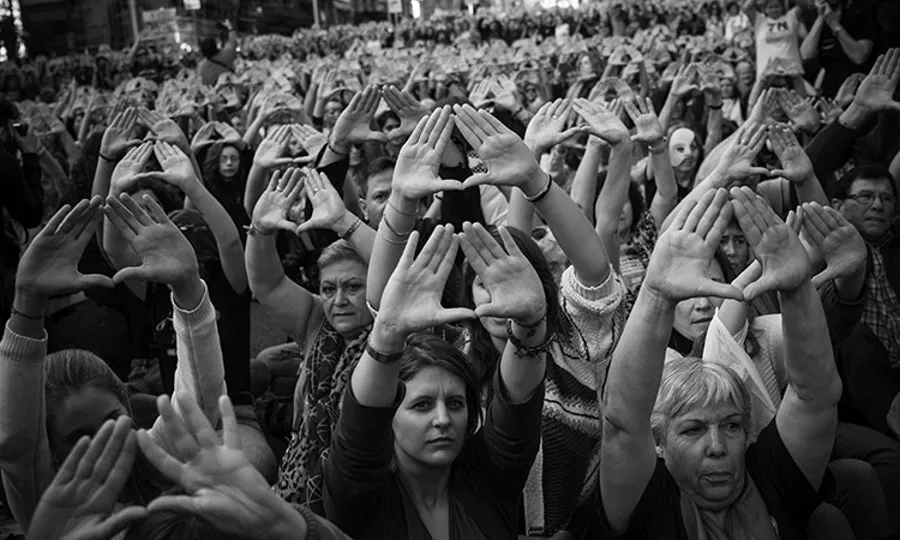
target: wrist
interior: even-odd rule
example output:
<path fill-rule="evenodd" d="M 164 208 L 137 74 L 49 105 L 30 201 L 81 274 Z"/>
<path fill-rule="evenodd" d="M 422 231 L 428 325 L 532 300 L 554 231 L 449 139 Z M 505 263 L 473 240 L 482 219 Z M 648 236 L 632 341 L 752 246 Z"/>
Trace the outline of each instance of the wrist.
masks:
<path fill-rule="evenodd" d="M 379 313 L 374 322 L 372 331 L 369 336 L 369 342 L 373 348 L 385 354 L 399 353 L 403 351 L 406 345 L 406 340 L 408 336 L 404 333 L 398 331 L 395 325 L 385 322 L 385 317 L 386 310 L 382 309 Z M 382 308 L 386 307 L 382 303 Z"/>
<path fill-rule="evenodd" d="M 203 283 L 196 268 L 185 277 L 170 284 L 175 302 L 178 307 L 186 311 L 192 311 L 197 308 L 203 298 L 205 290 Z"/>
<path fill-rule="evenodd" d="M 847 128 L 855 131 L 861 129 L 870 116 L 876 112 L 876 111 L 869 107 L 860 103 L 855 99 L 846 110 L 839 116 L 838 120 L 840 124 Z"/>
<path fill-rule="evenodd" d="M 329 225 L 329 228 L 340 237 L 343 237 L 356 222 L 358 217 L 346 209 L 343 214 L 338 217 L 334 222 Z"/>
<path fill-rule="evenodd" d="M 408 215 L 416 214 L 419 204 L 419 199 L 405 195 L 402 188 L 396 186 L 392 186 L 392 190 L 389 199 L 389 206 L 391 206 L 400 213 Z M 387 206 L 384 210 L 387 211 Z"/>
<path fill-rule="evenodd" d="M 13 309 L 29 319 L 43 316 L 49 303 L 49 298 L 28 287 L 17 286 L 13 303 Z"/>

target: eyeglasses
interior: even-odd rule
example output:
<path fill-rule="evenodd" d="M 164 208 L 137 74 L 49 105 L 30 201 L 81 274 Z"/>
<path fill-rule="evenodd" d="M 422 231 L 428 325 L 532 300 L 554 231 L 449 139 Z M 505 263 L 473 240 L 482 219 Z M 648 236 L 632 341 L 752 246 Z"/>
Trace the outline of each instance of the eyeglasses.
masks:
<path fill-rule="evenodd" d="M 895 195 L 886 193 L 864 191 L 854 194 L 847 195 L 847 198 L 852 199 L 861 205 L 870 206 L 875 202 L 876 198 L 879 198 L 884 205 L 891 205 L 895 203 Z"/>

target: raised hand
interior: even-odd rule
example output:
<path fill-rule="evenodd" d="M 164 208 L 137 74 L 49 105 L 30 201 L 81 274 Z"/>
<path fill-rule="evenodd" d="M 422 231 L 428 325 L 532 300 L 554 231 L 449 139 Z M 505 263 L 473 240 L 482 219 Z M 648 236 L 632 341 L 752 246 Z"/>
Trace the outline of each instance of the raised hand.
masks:
<path fill-rule="evenodd" d="M 727 193 L 724 189 L 707 191 L 698 203 L 690 199 L 679 210 L 672 224 L 658 240 L 651 256 L 643 285 L 675 303 L 688 298 L 710 296 L 743 300 L 743 294 L 731 285 L 715 281 L 709 275 L 709 265 L 732 215 Z"/>
<path fill-rule="evenodd" d="M 100 151 L 100 155 L 112 162 L 117 162 L 123 158 L 130 149 L 141 144 L 140 140 L 133 137 L 138 115 L 137 110 L 133 108 L 128 108 L 125 112 L 117 114 L 105 131 L 101 141 Z"/>
<path fill-rule="evenodd" d="M 441 191 L 448 190 L 458 191 L 463 189 L 463 184 L 455 180 L 442 180 L 438 175 L 442 155 L 450 140 L 454 124 L 449 106 L 434 111 L 427 117 L 421 119 L 399 153 L 392 182 L 392 189 L 408 200 L 417 200 Z"/>
<path fill-rule="evenodd" d="M 254 165 L 263 168 L 271 168 L 281 165 L 293 163 L 293 159 L 285 156 L 291 136 L 291 127 L 287 125 L 282 125 L 268 132 L 257 149 L 254 156 Z"/>
<path fill-rule="evenodd" d="M 853 73 L 847 77 L 839 88 L 834 100 L 837 105 L 842 108 L 845 108 L 851 104 L 863 80 L 865 79 L 866 75 L 861 73 Z"/>
<path fill-rule="evenodd" d="M 504 247 L 500 246 L 482 225 L 466 223 L 463 227 L 464 231 L 460 236 L 460 242 L 468 262 L 478 277 L 477 283 L 484 287 L 490 295 L 490 302 L 476 307 L 475 312 L 479 317 L 489 317 L 511 319 L 526 325 L 530 325 L 546 316 L 546 300 L 541 283 L 536 271 L 521 251 L 506 227 L 499 228 Z"/>
<path fill-rule="evenodd" d="M 808 133 L 815 133 L 818 129 L 820 125 L 820 117 L 812 105 L 794 92 L 784 89 L 779 89 L 776 95 L 778 103 L 782 109 L 787 115 L 799 128 Z"/>
<path fill-rule="evenodd" d="M 851 275 L 866 263 L 868 251 L 865 242 L 855 227 L 851 224 L 837 211 L 829 207 L 823 207 L 816 202 L 802 204 L 804 219 L 802 225 L 805 236 L 821 255 L 826 263 L 826 268 L 811 280 L 816 287 L 827 281 Z"/>
<path fill-rule="evenodd" d="M 165 181 L 184 191 L 199 181 L 190 158 L 179 148 L 164 141 L 158 141 L 154 146 L 153 150 L 157 160 L 163 169 L 164 173 L 158 176 Z"/>
<path fill-rule="evenodd" d="M 77 267 L 86 246 L 95 233 L 102 199 L 98 196 L 90 200 L 82 200 L 73 208 L 69 205 L 63 206 L 48 222 L 29 245 L 18 264 L 15 284 L 16 288 L 24 292 L 46 298 L 67 294 L 94 287 L 114 288 L 114 280 L 102 275 L 84 275 L 79 272 Z"/>
<path fill-rule="evenodd" d="M 141 107 L 138 111 L 138 123 L 142 125 L 152 132 L 158 139 L 167 142 L 180 148 L 187 153 L 191 152 L 189 142 L 186 136 L 177 123 L 156 111 L 150 111 Z"/>
<path fill-rule="evenodd" d="M 115 510 L 121 490 L 129 479 L 137 449 L 136 438 L 131 430 L 132 422 L 128 416 L 121 416 L 116 420 L 107 420 L 92 438 L 83 436 L 72 449 L 51 483 L 44 492 L 36 508 L 27 537 L 37 539 L 86 540 L 104 540 L 115 536 L 135 521 L 147 517 L 147 509 L 139 507 L 131 507 Z"/>
<path fill-rule="evenodd" d="M 487 96 L 491 90 L 491 80 L 483 79 L 476 84 L 469 94 L 469 101 L 478 109 L 483 108 L 489 101 Z"/>
<path fill-rule="evenodd" d="M 536 157 L 542 155 L 555 146 L 577 135 L 585 132 L 584 128 L 576 127 L 565 129 L 567 121 L 571 114 L 571 101 L 558 99 L 553 102 L 545 103 L 530 121 L 526 131 L 524 140 L 526 145 L 533 150 Z"/>
<path fill-rule="evenodd" d="M 455 105 L 456 125 L 462 135 L 477 153 L 488 168 L 488 172 L 475 174 L 462 183 L 466 188 L 483 184 L 504 185 L 521 187 L 533 183 L 535 178 L 544 176 L 532 152 L 522 140 L 488 112 L 475 110 L 469 105 Z M 532 190 L 525 193 L 532 193 L 537 190 Z"/>
<path fill-rule="evenodd" d="M 670 90 L 670 94 L 677 98 L 682 98 L 691 93 L 700 90 L 695 81 L 697 73 L 696 66 L 688 65 L 679 68 L 672 83 Z"/>
<path fill-rule="evenodd" d="M 493 87 L 495 96 L 494 100 L 497 105 L 511 112 L 515 111 L 520 105 L 520 96 L 513 80 L 506 76 L 500 76 L 495 81 Z"/>
<path fill-rule="evenodd" d="M 643 99 L 637 98 L 631 101 L 624 101 L 624 107 L 626 112 L 637 128 L 637 133 L 631 137 L 632 141 L 643 143 L 649 147 L 659 144 L 665 138 L 665 133 L 652 104 L 652 100 L 648 97 Z"/>
<path fill-rule="evenodd" d="M 453 233 L 453 225 L 439 225 L 435 229 L 418 256 L 414 257 L 419 235 L 417 231 L 412 232 L 402 255 L 384 290 L 375 325 L 390 327 L 396 337 L 405 337 L 415 332 L 438 326 L 475 318 L 475 311 L 463 308 L 445 308 L 440 304 L 446 282 L 453 265 L 459 246 L 459 240 Z"/>
<path fill-rule="evenodd" d="M 613 146 L 629 140 L 629 131 L 618 115 L 608 108 L 601 104 L 594 103 L 582 98 L 578 98 L 573 103 L 573 110 L 587 123 L 589 132 Z"/>
<path fill-rule="evenodd" d="M 142 178 L 147 176 L 143 171 L 153 155 L 153 141 L 147 141 L 138 146 L 132 147 L 118 162 L 113 171 L 110 182 L 111 193 L 115 194 L 129 190 L 132 185 Z"/>
<path fill-rule="evenodd" d="M 714 69 L 709 68 L 705 68 L 700 71 L 700 89 L 705 95 L 708 106 L 720 106 L 722 102 L 722 93 L 720 80 L 718 75 Z"/>
<path fill-rule="evenodd" d="M 750 124 L 765 124 L 771 121 L 773 113 L 780 108 L 778 102 L 775 88 L 768 88 L 761 93 L 756 102 L 748 117 L 745 125 Z"/>
<path fill-rule="evenodd" d="M 327 136 L 317 130 L 311 126 L 303 124 L 304 125 L 292 125 L 291 130 L 292 134 L 300 143 L 310 156 L 317 156 L 321 150 L 328 142 Z"/>
<path fill-rule="evenodd" d="M 866 110 L 874 112 L 886 110 L 900 111 L 900 103 L 894 101 L 893 96 L 900 81 L 900 48 L 889 49 L 885 54 L 879 56 L 869 73 L 861 83 L 852 102 Z"/>
<path fill-rule="evenodd" d="M 841 116 L 843 109 L 832 100 L 825 98 L 821 98 L 818 103 L 818 108 L 821 114 L 821 119 L 822 123 L 829 124 L 837 120 Z"/>
<path fill-rule="evenodd" d="M 151 196 L 144 194 L 142 203 L 149 209 L 149 215 L 129 194 L 123 194 L 117 198 L 112 196 L 108 197 L 104 213 L 110 221 L 122 234 L 124 238 L 141 259 L 140 266 L 122 268 L 113 277 L 113 281 L 118 284 L 128 280 L 137 280 L 164 283 L 174 287 L 190 280 L 198 275 L 198 263 L 194 249 L 178 228 L 169 219 L 165 212 Z"/>
<path fill-rule="evenodd" d="M 765 125 L 754 125 L 748 123 L 741 127 L 732 144 L 724 153 L 716 169 L 723 177 L 727 183 L 743 180 L 754 174 L 769 174 L 768 169 L 752 166 L 753 161 L 765 144 L 767 129 Z"/>
<path fill-rule="evenodd" d="M 340 145 L 346 145 L 354 143 L 361 143 L 371 140 L 386 142 L 386 138 L 384 134 L 370 129 L 370 125 L 381 99 L 381 92 L 376 86 L 368 86 L 362 91 L 357 93 L 351 100 L 334 125 L 331 136 L 334 143 Z"/>
<path fill-rule="evenodd" d="M 745 186 L 731 190 L 733 208 L 739 224 L 748 242 L 762 267 L 762 275 L 744 289 L 745 300 L 749 301 L 768 291 L 788 291 L 797 288 L 810 278 L 811 264 L 808 256 L 798 236 L 771 208 L 764 199 Z"/>
<path fill-rule="evenodd" d="M 400 126 L 396 128 L 387 134 L 388 138 L 391 143 L 397 144 L 402 141 L 413 132 L 419 121 L 424 117 L 428 115 L 428 109 L 421 104 L 409 91 L 401 91 L 393 86 L 389 86 L 383 90 L 383 96 L 385 101 L 391 109 L 400 119 Z"/>
<path fill-rule="evenodd" d="M 264 478 L 248 460 L 241 449 L 241 439 L 235 414 L 229 398 L 224 395 L 219 398 L 223 435 L 221 443 L 214 429 L 194 399 L 187 395 L 177 395 L 170 401 L 167 396 L 160 396 L 156 401 L 162 421 L 161 427 L 180 455 L 176 458 L 158 446 L 145 430 L 139 430 L 137 437 L 141 450 L 150 462 L 165 476 L 182 487 L 187 494 L 159 496 L 148 505 L 150 512 L 167 511 L 196 515 L 212 523 L 223 533 L 240 537 L 275 538 L 274 529 L 281 524 L 283 501 L 272 491 Z M 181 413 L 180 418 L 174 407 L 175 403 Z"/>
<path fill-rule="evenodd" d="M 305 193 L 313 208 L 312 216 L 295 228 L 296 234 L 315 229 L 332 229 L 348 212 L 340 195 L 325 175 L 313 169 L 305 169 L 306 185 Z"/>
<path fill-rule="evenodd" d="M 253 210 L 252 220 L 253 228 L 265 235 L 270 235 L 279 230 L 285 230 L 293 233 L 297 232 L 297 224 L 288 218 L 288 214 L 299 196 L 303 184 L 302 180 L 303 174 L 301 169 L 290 168 L 285 171 L 278 171 L 273 175 L 267 188 L 259 198 Z"/>
<path fill-rule="evenodd" d="M 782 164 L 782 169 L 772 170 L 771 175 L 783 177 L 793 183 L 801 183 L 814 178 L 814 171 L 813 164 L 791 129 L 784 125 L 777 125 L 768 128 L 768 136 L 772 149 Z"/>

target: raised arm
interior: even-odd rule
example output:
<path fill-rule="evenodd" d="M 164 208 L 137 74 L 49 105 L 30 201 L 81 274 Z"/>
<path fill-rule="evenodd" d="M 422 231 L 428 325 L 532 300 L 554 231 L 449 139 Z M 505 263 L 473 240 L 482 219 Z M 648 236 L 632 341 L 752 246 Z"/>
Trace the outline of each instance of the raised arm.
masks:
<path fill-rule="evenodd" d="M 676 304 L 681 300 L 698 296 L 713 296 L 741 299 L 741 292 L 727 284 L 717 283 L 708 277 L 709 263 L 732 214 L 725 190 L 708 191 L 698 202 L 691 201 L 679 209 L 671 227 L 660 237 L 654 250 L 634 308 L 628 320 L 611 362 L 603 398 L 603 440 L 600 463 L 600 491 L 607 522 L 614 533 L 621 535 L 627 530 L 632 515 L 653 473 L 656 461 L 655 445 L 650 426 L 650 419 L 661 380 L 667 343 L 671 332 Z"/>
<path fill-rule="evenodd" d="M 869 39 L 865 36 L 853 36 L 840 24 L 841 10 L 834 11 L 830 6 L 826 4 L 823 16 L 826 24 L 828 24 L 832 33 L 837 39 L 843 52 L 851 62 L 857 65 L 862 65 L 868 60 L 874 45 L 873 39 Z"/>
<path fill-rule="evenodd" d="M 465 188 L 486 183 L 519 187 L 548 224 L 561 247 L 572 263 L 578 278 L 586 286 L 591 287 L 603 283 L 609 275 L 610 263 L 602 242 L 587 219 L 571 198 L 542 171 L 532 152 L 521 139 L 486 111 L 477 111 L 470 106 L 454 106 L 457 127 L 487 166 L 489 172 L 475 174 L 464 182 Z"/>
<path fill-rule="evenodd" d="M 154 145 L 154 153 L 164 172 L 161 178 L 179 188 L 203 216 L 215 239 L 223 271 L 233 290 L 241 295 L 248 287 L 243 246 L 235 223 L 222 205 L 209 191 L 195 174 L 190 160 L 180 149 L 161 140 Z"/>
<path fill-rule="evenodd" d="M 652 170 L 657 189 L 652 201 L 649 201 L 651 213 L 658 228 L 663 224 L 665 220 L 677 203 L 677 186 L 673 169 L 668 154 L 667 143 L 663 129 L 654 111 L 652 101 L 648 98 L 644 98 L 625 103 L 625 110 L 637 128 L 637 133 L 632 137 L 632 141 L 645 146 L 649 154 L 649 166 Z"/>
<path fill-rule="evenodd" d="M 291 164 L 293 160 L 285 156 L 291 135 L 290 126 L 285 125 L 269 131 L 264 139 L 256 150 L 245 189 L 244 200 L 244 207 L 248 215 L 252 215 L 255 207 L 261 195 L 266 189 L 266 177 L 268 170 L 280 165 Z"/>
<path fill-rule="evenodd" d="M 416 213 L 420 199 L 438 192 L 447 190 L 462 191 L 462 182 L 439 179 L 438 174 L 442 155 L 450 141 L 454 124 L 449 107 L 433 111 L 428 117 L 421 119 L 399 154 L 392 182 L 391 193 L 375 238 L 372 250 L 372 258 L 367 277 L 367 300 L 375 309 L 379 309 L 383 292 L 416 223 Z"/>
<path fill-rule="evenodd" d="M 276 249 L 276 234 L 280 229 L 295 234 L 297 225 L 286 218 L 286 214 L 297 201 L 302 184 L 302 170 L 289 168 L 286 172 L 276 172 L 254 209 L 251 228 L 248 234 L 246 255 L 247 271 L 251 291 L 260 302 L 271 313 L 276 324 L 297 341 L 305 339 L 308 325 L 316 313 L 321 311 L 321 302 L 313 295 L 286 277 Z"/>
<path fill-rule="evenodd" d="M 800 145 L 791 129 L 783 125 L 771 127 L 768 131 L 768 139 L 773 150 L 781 162 L 782 169 L 771 171 L 773 175 L 782 177 L 790 182 L 795 187 L 800 202 L 816 202 L 823 205 L 828 205 L 829 201 L 820 182 L 816 177 L 812 163 L 805 151 Z"/>
<path fill-rule="evenodd" d="M 785 445 L 800 469 L 815 489 L 819 489 L 831 455 L 837 422 L 837 403 L 841 395 L 841 382 L 836 370 L 830 340 L 821 338 L 829 333 L 824 313 L 818 294 L 810 281 L 811 267 L 809 259 L 798 237 L 759 196 L 747 187 L 732 189 L 733 204 L 738 221 L 762 267 L 762 276 L 744 289 L 745 298 L 752 299 L 766 291 L 777 290 L 779 294 L 786 354 L 785 361 L 789 386 L 776 416 L 778 430 Z"/>
<path fill-rule="evenodd" d="M 74 208 L 68 205 L 63 206 L 29 244 L 18 265 L 12 314 L 7 322 L 0 348 L 0 392 L 4 405 L 0 409 L 0 466 L 10 508 L 20 527 L 27 528 L 43 491 L 52 479 L 53 472 L 46 428 L 46 406 L 44 400 L 44 363 L 47 345 L 47 335 L 44 329 L 44 315 L 51 298 L 95 287 L 113 288 L 114 283 L 109 277 L 97 275 L 86 276 L 78 273 L 77 266 L 85 247 L 93 236 L 99 218 L 100 198 L 80 201 Z"/>

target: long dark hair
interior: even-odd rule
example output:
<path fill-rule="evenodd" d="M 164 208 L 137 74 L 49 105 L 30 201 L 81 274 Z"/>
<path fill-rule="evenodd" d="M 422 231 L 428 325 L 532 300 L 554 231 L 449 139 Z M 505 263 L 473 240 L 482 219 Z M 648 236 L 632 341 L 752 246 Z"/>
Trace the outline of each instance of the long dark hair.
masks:
<path fill-rule="evenodd" d="M 197 155 L 204 181 L 214 196 L 221 201 L 230 200 L 235 190 L 242 198 L 249 173 L 249 168 L 244 153 L 237 145 L 215 142 L 199 152 Z M 226 147 L 234 148 L 239 152 L 240 162 L 238 171 L 233 180 L 227 181 L 222 177 L 219 171 L 219 158 Z"/>
<path fill-rule="evenodd" d="M 429 332 L 419 332 L 408 339 L 401 360 L 399 379 L 405 383 L 411 380 L 417 374 L 426 368 L 435 367 L 442 369 L 460 378 L 465 386 L 465 393 L 468 412 L 467 429 L 467 436 L 473 434 L 481 422 L 482 415 L 481 400 L 482 385 L 478 370 L 468 357 L 456 347 L 439 336 Z"/>
<path fill-rule="evenodd" d="M 560 305 L 559 287 L 541 250 L 528 234 L 509 226 L 508 230 L 519 248 L 538 274 L 546 300 L 547 310 L 547 333 L 555 333 L 555 339 L 560 345 L 571 344 L 579 333 Z M 497 367 L 501 354 L 494 346 L 490 335 L 478 320 L 467 321 L 470 338 L 470 356 L 480 369 L 480 376 L 483 383 L 490 383 L 490 379 Z M 472 288 L 476 275 L 470 266 L 466 265 L 463 272 L 463 286 L 461 292 L 461 307 L 475 308 Z M 490 235 L 503 246 L 502 240 L 497 231 L 493 230 Z M 585 352 L 587 345 L 583 343 Z"/>

